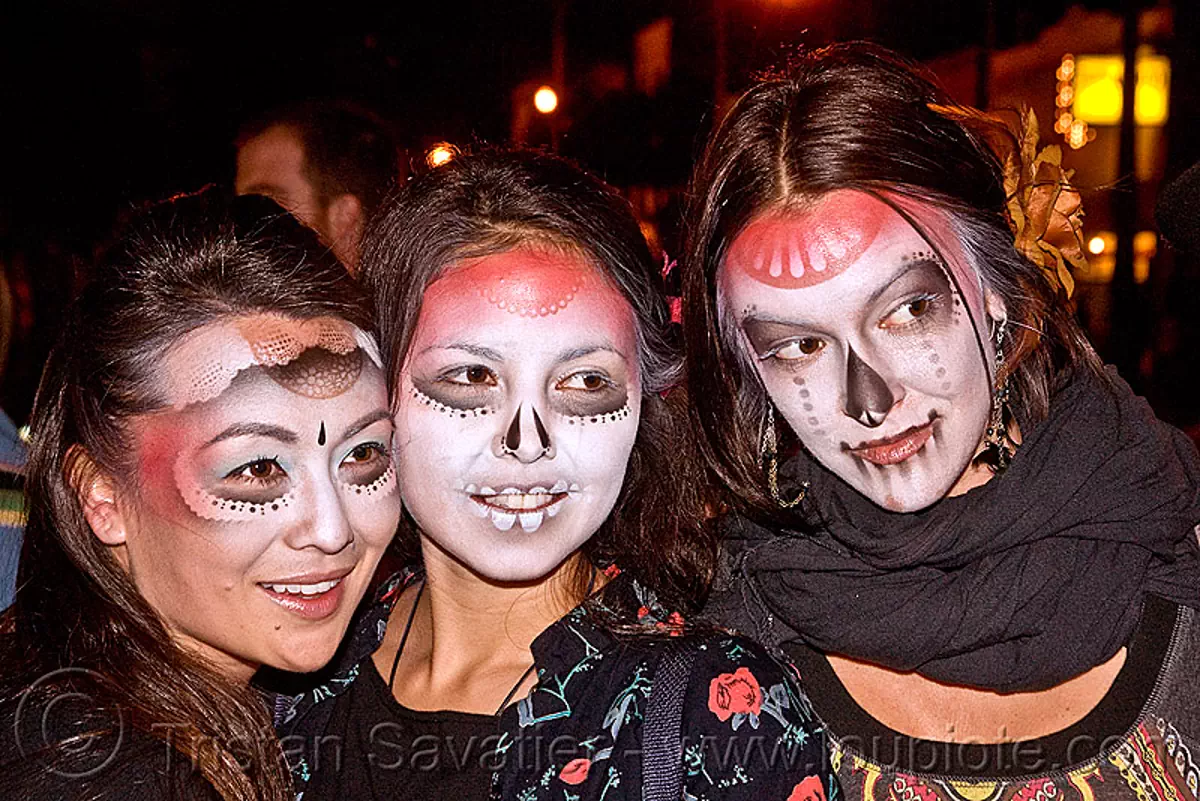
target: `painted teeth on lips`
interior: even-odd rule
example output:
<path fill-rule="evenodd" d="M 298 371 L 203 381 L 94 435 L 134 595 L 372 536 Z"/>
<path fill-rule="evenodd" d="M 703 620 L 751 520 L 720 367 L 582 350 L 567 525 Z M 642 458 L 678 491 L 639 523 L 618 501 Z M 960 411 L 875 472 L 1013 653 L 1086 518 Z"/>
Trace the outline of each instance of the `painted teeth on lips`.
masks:
<path fill-rule="evenodd" d="M 262 586 L 276 593 L 299 595 L 318 595 L 328 591 L 339 584 L 343 579 L 338 579 L 324 581 L 313 584 L 282 584 L 264 583 Z"/>
<path fill-rule="evenodd" d="M 563 502 L 581 489 L 578 485 L 560 479 L 548 488 L 542 485 L 525 488 L 510 486 L 498 491 L 487 485 L 478 487 L 474 484 L 466 484 L 463 489 L 473 500 L 473 511 L 479 517 L 489 519 L 498 531 L 510 531 L 519 521 L 522 531 L 534 532 L 541 526 L 546 517 L 555 517 L 561 509 Z"/>

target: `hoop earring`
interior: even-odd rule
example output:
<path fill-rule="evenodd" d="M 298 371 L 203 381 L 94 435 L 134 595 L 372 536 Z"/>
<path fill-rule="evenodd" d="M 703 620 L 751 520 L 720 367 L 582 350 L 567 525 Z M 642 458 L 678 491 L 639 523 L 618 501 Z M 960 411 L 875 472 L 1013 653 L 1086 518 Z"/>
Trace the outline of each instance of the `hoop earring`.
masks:
<path fill-rule="evenodd" d="M 1008 436 L 1007 421 L 1011 414 L 1008 404 L 1010 392 L 1009 383 L 1009 374 L 1006 368 L 1006 359 L 1003 346 L 1006 332 L 1006 319 L 1002 319 L 995 331 L 996 375 L 1004 375 L 998 386 L 993 390 L 991 413 L 984 440 L 985 444 L 978 458 L 982 462 L 988 464 L 995 474 L 1002 473 L 1011 464 L 1012 454 L 1010 447 L 1011 441 Z"/>
<path fill-rule="evenodd" d="M 774 420 L 773 406 L 768 400 L 766 416 L 760 448 L 761 460 L 767 476 L 767 484 L 769 495 L 779 507 L 786 509 L 794 508 L 803 500 L 807 492 L 807 481 L 802 485 L 796 497 L 791 500 L 785 500 L 780 492 L 778 484 L 778 464 L 777 441 Z"/>

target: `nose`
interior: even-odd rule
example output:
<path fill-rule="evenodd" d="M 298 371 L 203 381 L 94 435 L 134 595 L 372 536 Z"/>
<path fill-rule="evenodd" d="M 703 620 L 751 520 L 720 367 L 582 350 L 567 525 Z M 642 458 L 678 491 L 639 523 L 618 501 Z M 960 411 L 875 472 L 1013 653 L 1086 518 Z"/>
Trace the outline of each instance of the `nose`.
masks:
<path fill-rule="evenodd" d="M 553 458 L 554 448 L 548 431 L 539 413 L 532 404 L 527 412 L 523 403 L 518 405 L 516 412 L 499 438 L 495 452 L 498 457 L 512 456 L 522 463 L 531 463 L 543 457 Z"/>
<path fill-rule="evenodd" d="M 320 482 L 320 486 L 314 487 L 311 511 L 293 529 L 289 543 L 296 549 L 312 547 L 329 554 L 336 554 L 353 543 L 354 535 L 337 489 L 331 482 Z"/>
<path fill-rule="evenodd" d="M 869 428 L 875 428 L 882 424 L 891 410 L 898 400 L 890 389 L 886 380 L 868 364 L 850 346 L 848 354 L 846 370 L 846 393 L 844 407 L 844 414 Z"/>

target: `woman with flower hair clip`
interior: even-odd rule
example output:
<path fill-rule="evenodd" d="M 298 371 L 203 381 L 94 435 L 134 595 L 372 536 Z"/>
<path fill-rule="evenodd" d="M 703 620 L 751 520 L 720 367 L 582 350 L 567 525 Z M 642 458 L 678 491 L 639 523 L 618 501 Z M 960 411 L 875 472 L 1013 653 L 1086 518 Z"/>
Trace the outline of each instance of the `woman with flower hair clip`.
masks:
<path fill-rule="evenodd" d="M 1068 185 L 1057 148 L 1036 149 L 1037 124 L 1030 114 L 1015 131 L 1001 119 L 955 105 L 919 68 L 878 47 L 850 43 L 801 55 L 785 74 L 763 79 L 741 97 L 713 135 L 694 175 L 682 291 L 689 390 L 708 468 L 726 492 L 725 559 L 706 614 L 790 653 L 832 738 L 833 758 L 848 798 L 946 798 L 1197 798 L 1200 685 L 1193 667 L 1200 658 L 1197 454 L 1186 438 L 1166 425 L 1096 356 L 1073 316 L 1069 265 L 1081 263 L 1078 194 Z"/>

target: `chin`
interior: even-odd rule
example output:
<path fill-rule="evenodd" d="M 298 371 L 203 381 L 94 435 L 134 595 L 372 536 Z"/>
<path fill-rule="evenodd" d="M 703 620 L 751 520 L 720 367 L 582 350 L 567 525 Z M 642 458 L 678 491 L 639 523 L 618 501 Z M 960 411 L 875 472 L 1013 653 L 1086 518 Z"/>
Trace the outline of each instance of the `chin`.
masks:
<path fill-rule="evenodd" d="M 952 485 L 952 481 L 944 487 L 940 486 L 931 487 L 910 485 L 906 487 L 883 490 L 876 486 L 869 487 L 855 486 L 859 493 L 875 504 L 891 512 L 906 513 L 920 512 L 932 506 L 944 498 Z"/>
<path fill-rule="evenodd" d="M 336 643 L 333 647 L 311 648 L 296 648 L 274 660 L 264 663 L 270 666 L 285 671 L 295 673 L 312 673 L 326 666 L 333 657 L 336 651 Z"/>
<path fill-rule="evenodd" d="M 520 552 L 494 555 L 500 558 L 482 559 L 465 559 L 459 556 L 458 560 L 476 574 L 489 582 L 511 584 L 534 584 L 546 579 L 557 570 L 574 551 L 567 553 L 556 559 L 551 555 L 549 559 L 544 549 L 536 549 L 534 553 L 528 554 Z"/>

